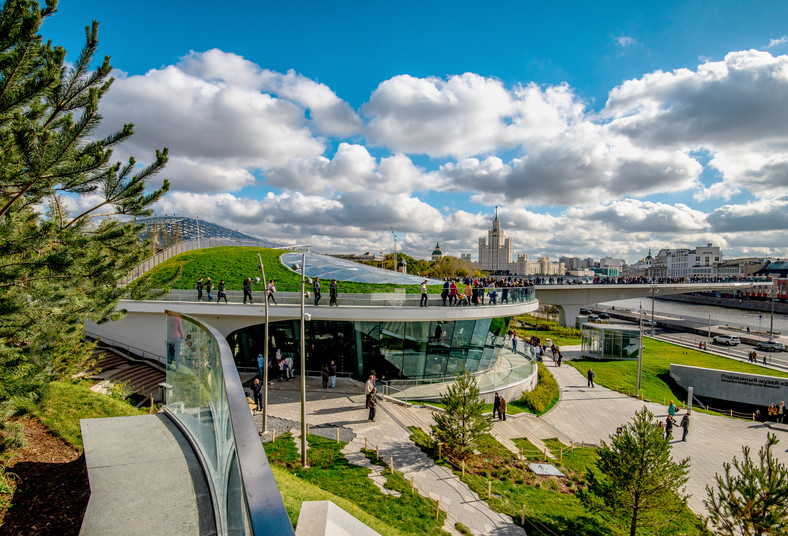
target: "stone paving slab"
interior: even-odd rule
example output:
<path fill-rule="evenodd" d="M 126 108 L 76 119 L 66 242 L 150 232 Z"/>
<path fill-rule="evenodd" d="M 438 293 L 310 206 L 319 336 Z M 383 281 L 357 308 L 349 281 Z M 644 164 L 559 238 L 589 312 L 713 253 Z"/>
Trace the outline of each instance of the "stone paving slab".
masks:
<path fill-rule="evenodd" d="M 370 462 L 358 451 L 358 458 L 351 452 L 363 449 L 365 437 L 369 448 L 379 447 L 382 459 L 394 458 L 395 469 L 404 473 L 407 480 L 412 477 L 420 493 L 440 501 L 441 509 L 447 512 L 448 519 L 444 529 L 453 534 L 458 534 L 453 525 L 457 520 L 478 535 L 513 536 L 525 536 L 525 531 L 513 523 L 512 519 L 493 511 L 450 471 L 443 467 L 438 466 L 409 439 L 410 433 L 404 426 L 410 425 L 421 426 L 432 420 L 429 410 L 417 410 L 415 422 L 409 422 L 408 413 L 397 413 L 412 411 L 417 408 L 406 408 L 383 401 L 379 402 L 376 421 L 368 421 L 368 411 L 364 406 L 363 383 L 338 378 L 336 390 L 322 390 L 319 379 L 307 383 L 307 417 L 310 427 L 321 424 L 341 426 L 350 429 L 357 436 L 346 448 L 350 457 L 361 466 Z M 270 415 L 287 420 L 300 422 L 300 390 L 296 381 L 273 385 L 269 395 Z"/>
<path fill-rule="evenodd" d="M 644 402 L 602 387 L 588 388 L 585 376 L 570 366 L 557 367 L 548 362 L 547 364 L 560 386 L 561 396 L 559 403 L 541 418 L 576 442 L 597 443 L 614 434 L 617 427 L 630 421 L 636 411 L 645 405 L 659 419 L 664 420 L 667 416 L 667 408 L 661 404 Z M 705 485 L 714 485 L 714 474 L 723 472 L 722 464 L 736 458 L 742 459 L 742 446 L 749 446 L 755 455 L 765 443 L 769 428 L 762 423 L 702 413 L 693 412 L 687 442 L 680 441 L 680 429 L 675 432 L 672 442 L 674 459 L 691 458 L 690 477 L 686 490 L 690 497 L 689 505 L 696 513 L 707 514 L 703 501 L 706 497 Z M 777 446 L 776 456 L 784 463 L 788 463 L 788 436 L 777 434 L 781 442 Z M 579 355 L 579 350 L 563 347 L 564 355 L 570 359 Z"/>

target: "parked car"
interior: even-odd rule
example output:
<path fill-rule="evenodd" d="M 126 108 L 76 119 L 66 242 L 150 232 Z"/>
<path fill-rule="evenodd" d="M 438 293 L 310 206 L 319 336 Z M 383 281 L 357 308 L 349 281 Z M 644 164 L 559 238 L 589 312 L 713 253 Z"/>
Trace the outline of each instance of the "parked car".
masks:
<path fill-rule="evenodd" d="M 784 344 L 776 341 L 762 341 L 757 344 L 757 348 L 761 350 L 768 351 L 785 351 Z"/>
<path fill-rule="evenodd" d="M 646 326 L 656 326 L 656 321 L 652 321 L 651 319 L 644 319 L 643 321 L 643 325 Z"/>
<path fill-rule="evenodd" d="M 579 312 L 579 314 L 584 315 L 590 315 L 591 313 L 591 311 L 589 309 L 585 308 L 581 308 Z"/>
<path fill-rule="evenodd" d="M 594 315 L 589 315 L 587 320 L 589 321 L 587 322 L 599 322 L 600 318 L 598 316 Z"/>
<path fill-rule="evenodd" d="M 597 316 L 601 319 L 605 320 L 610 319 L 610 315 L 606 313 L 602 312 Z"/>
<path fill-rule="evenodd" d="M 723 344 L 731 346 L 740 344 L 741 342 L 739 337 L 726 335 L 717 335 L 713 337 L 713 341 L 718 344 Z"/>

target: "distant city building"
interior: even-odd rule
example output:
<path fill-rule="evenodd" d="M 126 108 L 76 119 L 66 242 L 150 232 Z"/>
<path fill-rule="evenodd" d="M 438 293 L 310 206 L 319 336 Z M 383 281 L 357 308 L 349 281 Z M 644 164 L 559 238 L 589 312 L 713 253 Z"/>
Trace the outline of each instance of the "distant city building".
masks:
<path fill-rule="evenodd" d="M 461 258 L 462 261 L 467 262 L 473 264 L 472 257 L 471 259 L 471 254 L 461 254 L 460 258 Z"/>
<path fill-rule="evenodd" d="M 723 256 L 719 248 L 709 243 L 705 246 L 700 246 L 691 250 L 686 248 L 676 249 L 661 249 L 652 261 L 652 277 L 659 278 L 717 277 L 717 265 L 723 262 Z"/>
<path fill-rule="evenodd" d="M 650 248 L 648 255 L 644 258 L 631 265 L 626 265 L 621 268 L 621 277 L 651 277 L 652 273 L 652 265 L 653 259 Z"/>
<path fill-rule="evenodd" d="M 494 273 L 509 271 L 512 260 L 512 243 L 511 238 L 505 238 L 503 229 L 501 228 L 497 213 L 497 207 L 492 227 L 488 232 L 487 238 L 483 237 L 479 237 L 478 256 L 478 264 L 480 270 Z"/>
<path fill-rule="evenodd" d="M 442 252 L 440 248 L 439 243 L 436 243 L 436 246 L 432 253 L 432 259 L 433 261 L 437 261 L 443 258 L 444 254 Z"/>
<path fill-rule="evenodd" d="M 766 259 L 752 258 L 738 258 L 736 259 L 730 259 L 722 261 L 717 267 L 717 275 L 720 277 L 749 277 L 768 265 L 770 261 Z"/>

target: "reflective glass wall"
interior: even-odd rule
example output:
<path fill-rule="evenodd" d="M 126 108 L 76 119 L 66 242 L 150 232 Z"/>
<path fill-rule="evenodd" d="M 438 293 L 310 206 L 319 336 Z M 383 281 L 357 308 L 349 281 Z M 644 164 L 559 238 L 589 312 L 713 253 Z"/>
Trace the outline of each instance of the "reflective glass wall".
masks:
<path fill-rule="evenodd" d="M 493 365 L 503 344 L 510 318 L 489 318 L 474 320 L 418 322 L 382 322 L 316 321 L 306 323 L 306 369 L 315 372 L 320 371 L 322 365 L 333 360 L 339 371 L 363 379 L 372 371 L 387 379 L 411 379 L 438 378 L 455 375 L 464 368 L 470 372 L 486 370 Z M 263 352 L 264 325 L 256 325 L 239 330 L 226 337 L 239 368 L 256 369 L 256 357 Z M 271 324 L 269 330 L 269 355 L 276 355 L 277 350 L 285 357 L 292 356 L 297 370 L 300 366 L 298 321 L 284 321 Z"/>
<path fill-rule="evenodd" d="M 166 380 L 167 386 L 166 411 L 190 439 L 192 446 L 196 449 L 208 482 L 215 510 L 216 532 L 221 535 L 250 536 L 257 534 L 294 534 L 286 511 L 268 463 L 229 349 L 219 332 L 207 325 L 185 315 L 167 311 L 167 363 Z"/>

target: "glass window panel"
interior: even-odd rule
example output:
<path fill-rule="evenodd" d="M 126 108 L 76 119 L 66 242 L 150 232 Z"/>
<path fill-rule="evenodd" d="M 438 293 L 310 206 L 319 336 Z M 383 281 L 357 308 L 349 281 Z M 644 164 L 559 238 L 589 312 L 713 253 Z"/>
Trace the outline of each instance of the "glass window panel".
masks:
<path fill-rule="evenodd" d="M 470 343 L 475 325 L 475 321 L 471 320 L 464 321 L 457 321 L 455 326 L 452 346 L 456 348 L 466 348 Z"/>

